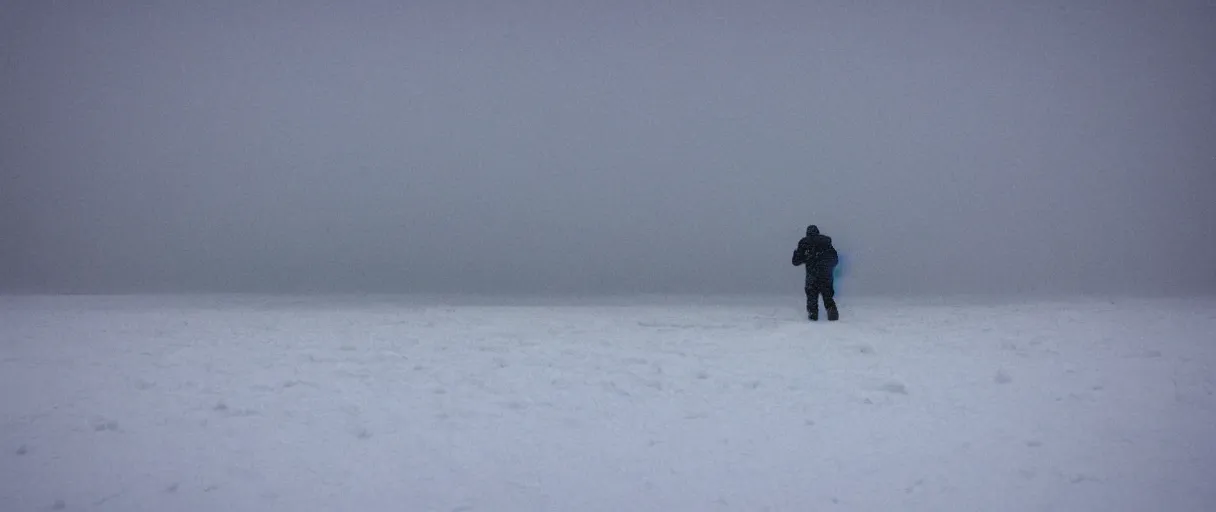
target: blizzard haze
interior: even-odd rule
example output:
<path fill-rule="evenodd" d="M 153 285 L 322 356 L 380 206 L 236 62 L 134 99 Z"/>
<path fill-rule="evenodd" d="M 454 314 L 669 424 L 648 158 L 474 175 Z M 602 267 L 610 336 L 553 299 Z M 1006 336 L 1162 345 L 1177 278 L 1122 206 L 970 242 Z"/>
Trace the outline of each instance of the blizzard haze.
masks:
<path fill-rule="evenodd" d="M 91 291 L 693 292 L 797 292 L 802 271 L 789 265 L 790 253 L 809 222 L 833 237 L 848 263 L 841 294 L 1183 292 L 1216 290 L 1216 95 L 1211 50 L 1216 39 L 1216 8 L 1209 2 L 886 2 L 880 7 L 848 2 L 600 2 L 233 2 L 175 3 L 14 1 L 0 9 L 0 284 L 10 290 Z"/>

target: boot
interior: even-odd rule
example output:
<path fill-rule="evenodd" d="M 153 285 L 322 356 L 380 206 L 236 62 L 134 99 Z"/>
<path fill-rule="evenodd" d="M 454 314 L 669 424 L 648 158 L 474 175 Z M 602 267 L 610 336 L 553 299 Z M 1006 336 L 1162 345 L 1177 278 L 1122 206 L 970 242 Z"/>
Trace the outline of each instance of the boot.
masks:
<path fill-rule="evenodd" d="M 830 321 L 837 321 L 839 318 L 838 310 L 836 308 L 832 308 L 827 310 L 828 315 L 827 318 Z"/>

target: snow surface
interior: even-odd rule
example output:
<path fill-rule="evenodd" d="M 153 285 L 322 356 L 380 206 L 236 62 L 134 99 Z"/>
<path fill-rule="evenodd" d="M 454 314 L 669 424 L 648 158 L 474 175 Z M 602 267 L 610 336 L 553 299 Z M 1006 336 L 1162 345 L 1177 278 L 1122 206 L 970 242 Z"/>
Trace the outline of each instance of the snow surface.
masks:
<path fill-rule="evenodd" d="M 1030 302 L 842 300 L 842 322 L 806 323 L 799 297 L 739 299 L 648 298 L 550 303 L 512 299 L 463 300 L 379 297 L 0 297 L 0 510 L 193 511 L 904 511 L 1216 511 L 1216 299 L 1086 299 Z"/>

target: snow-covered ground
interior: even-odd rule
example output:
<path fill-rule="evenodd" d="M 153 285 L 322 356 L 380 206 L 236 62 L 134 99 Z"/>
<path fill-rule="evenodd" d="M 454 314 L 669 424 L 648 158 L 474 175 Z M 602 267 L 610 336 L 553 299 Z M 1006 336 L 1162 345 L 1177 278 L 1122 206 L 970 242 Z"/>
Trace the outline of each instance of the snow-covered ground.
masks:
<path fill-rule="evenodd" d="M 738 299 L 625 299 L 571 302 L 315 297 L 12 297 L 0 297 L 0 510 L 193 511 L 1036 511 L 1216 511 L 1216 299 L 1080 299 L 1049 302 L 842 300 L 842 322 L 809 324 L 801 311 L 801 297 Z"/>

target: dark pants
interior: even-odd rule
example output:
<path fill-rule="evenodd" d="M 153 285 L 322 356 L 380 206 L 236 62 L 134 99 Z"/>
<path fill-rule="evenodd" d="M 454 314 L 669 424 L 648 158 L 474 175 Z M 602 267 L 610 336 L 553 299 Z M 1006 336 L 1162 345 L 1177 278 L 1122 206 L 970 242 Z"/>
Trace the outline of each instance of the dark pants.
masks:
<path fill-rule="evenodd" d="M 836 316 L 837 306 L 834 300 L 834 285 L 831 267 L 824 269 L 817 269 L 807 273 L 804 290 L 806 294 L 806 308 L 809 315 L 817 317 L 819 298 L 822 297 L 825 308 L 831 316 Z"/>

